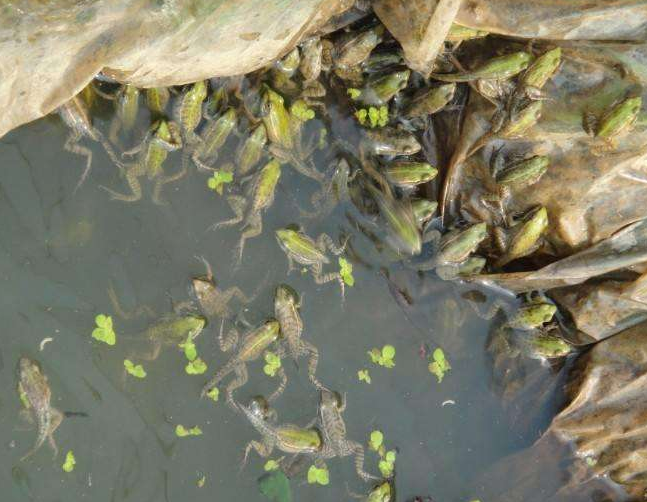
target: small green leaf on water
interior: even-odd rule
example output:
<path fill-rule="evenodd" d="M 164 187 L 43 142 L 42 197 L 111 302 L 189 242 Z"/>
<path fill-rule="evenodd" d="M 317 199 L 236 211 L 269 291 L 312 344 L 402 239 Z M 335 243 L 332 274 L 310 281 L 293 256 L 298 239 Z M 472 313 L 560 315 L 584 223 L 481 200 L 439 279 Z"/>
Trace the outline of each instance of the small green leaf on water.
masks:
<path fill-rule="evenodd" d="M 380 430 L 376 430 L 371 432 L 369 442 L 369 448 L 375 451 L 379 451 L 379 450 L 383 443 L 383 434 Z"/>
<path fill-rule="evenodd" d="M 279 466 L 278 462 L 272 459 L 271 459 L 266 462 L 264 466 L 264 470 L 269 472 L 270 471 L 278 470 Z"/>
<path fill-rule="evenodd" d="M 212 389 L 207 392 L 207 396 L 215 402 L 217 402 L 219 397 L 219 390 L 217 387 L 213 387 Z"/>
<path fill-rule="evenodd" d="M 216 191 L 218 194 L 222 194 L 224 185 L 233 181 L 233 175 L 230 171 L 216 170 L 211 177 L 207 179 L 207 184 L 210 189 Z"/>
<path fill-rule="evenodd" d="M 64 463 L 62 466 L 63 471 L 69 473 L 73 471 L 76 464 L 76 462 L 75 457 L 72 450 L 69 450 L 66 455 Z"/>
<path fill-rule="evenodd" d="M 388 107 L 386 106 L 381 106 L 379 109 L 377 125 L 380 127 L 383 127 L 387 125 L 389 120 Z"/>
<path fill-rule="evenodd" d="M 204 475 L 203 475 L 197 480 L 197 484 L 198 488 L 203 488 L 205 484 L 206 480 L 206 476 Z"/>
<path fill-rule="evenodd" d="M 437 377 L 439 384 L 444 379 L 445 373 L 451 369 L 451 365 L 449 363 L 445 358 L 443 350 L 438 348 L 433 351 L 432 357 L 432 361 L 428 364 L 429 371 Z"/>
<path fill-rule="evenodd" d="M 352 274 L 353 267 L 351 263 L 349 263 L 345 258 L 341 257 L 338 260 L 340 268 L 340 274 L 345 284 L 351 287 L 354 285 L 354 278 Z"/>
<path fill-rule="evenodd" d="M 179 347 L 182 348 L 186 357 L 190 361 L 194 361 L 197 357 L 197 350 L 195 344 L 192 340 L 188 340 L 180 344 Z"/>
<path fill-rule="evenodd" d="M 325 149 L 327 145 L 327 129 L 323 128 L 321 128 L 319 134 L 318 145 L 318 149 L 321 150 Z"/>
<path fill-rule="evenodd" d="M 396 457 L 396 453 L 393 449 L 385 453 L 383 458 L 378 462 L 378 467 L 382 475 L 386 478 L 392 477 L 394 470 L 394 466 Z"/>
<path fill-rule="evenodd" d="M 347 93 L 351 99 L 355 100 L 356 99 L 361 95 L 361 90 L 360 90 L 356 88 L 348 88 L 347 91 Z"/>
<path fill-rule="evenodd" d="M 374 107 L 369 107 L 368 113 L 369 123 L 370 127 L 373 128 L 377 127 L 379 120 L 379 110 Z"/>
<path fill-rule="evenodd" d="M 130 360 L 126 359 L 124 362 L 124 366 L 127 372 L 131 375 L 137 378 L 146 378 L 146 373 L 142 366 L 143 365 L 136 365 Z"/>
<path fill-rule="evenodd" d="M 319 484 L 324 486 L 329 484 L 329 473 L 326 467 L 321 468 L 317 468 L 315 465 L 311 465 L 308 471 L 307 475 L 307 479 L 309 484 Z"/>
<path fill-rule="evenodd" d="M 176 426 L 175 432 L 178 437 L 197 436 L 202 435 L 202 431 L 199 426 L 195 426 L 189 429 L 180 424 Z"/>
<path fill-rule="evenodd" d="M 393 450 L 391 450 L 387 452 L 385 456 L 385 460 L 388 462 L 394 463 L 396 458 L 396 452 Z"/>
<path fill-rule="evenodd" d="M 279 356 L 271 351 L 266 351 L 264 358 L 266 363 L 263 369 L 265 374 L 273 378 L 281 367 L 281 360 Z"/>
<path fill-rule="evenodd" d="M 116 336 L 114 331 L 111 317 L 103 314 L 100 314 L 95 317 L 95 323 L 97 327 L 92 331 L 92 337 L 97 340 L 105 343 L 109 345 L 115 345 L 116 341 Z"/>
<path fill-rule="evenodd" d="M 199 375 L 204 373 L 207 369 L 207 364 L 199 357 L 194 360 L 188 363 L 185 368 L 186 373 L 190 375 Z"/>
<path fill-rule="evenodd" d="M 371 378 L 369 373 L 368 370 L 364 369 L 365 370 L 359 370 L 358 373 L 358 379 L 365 382 L 368 384 L 372 383 L 371 382 Z"/>
<path fill-rule="evenodd" d="M 396 352 L 395 348 L 391 345 L 385 345 L 382 349 L 382 361 L 383 359 L 382 365 L 389 368 L 395 366 L 394 358 Z"/>
<path fill-rule="evenodd" d="M 372 350 L 368 352 L 368 354 L 372 362 L 376 364 L 380 364 L 381 358 L 381 353 L 379 349 L 375 348 L 372 349 Z"/>
<path fill-rule="evenodd" d="M 261 477 L 258 481 L 259 491 L 272 502 L 291 502 L 292 498 L 289 481 L 283 472 L 279 470 L 272 471 Z"/>
<path fill-rule="evenodd" d="M 300 120 L 305 122 L 305 121 L 313 119 L 315 116 L 314 110 L 310 109 L 305 101 L 301 100 L 296 100 L 292 105 L 290 109 L 291 114 Z"/>

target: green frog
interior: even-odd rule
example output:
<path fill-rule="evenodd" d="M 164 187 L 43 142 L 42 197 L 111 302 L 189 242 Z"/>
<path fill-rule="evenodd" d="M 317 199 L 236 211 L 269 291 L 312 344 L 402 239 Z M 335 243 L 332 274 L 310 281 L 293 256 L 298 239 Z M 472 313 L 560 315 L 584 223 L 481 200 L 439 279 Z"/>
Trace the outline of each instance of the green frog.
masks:
<path fill-rule="evenodd" d="M 302 52 L 302 58 L 299 66 L 299 70 L 302 75 L 305 83 L 315 81 L 318 79 L 322 69 L 322 54 L 323 48 L 321 40 L 319 37 L 314 37 L 307 40 L 301 44 Z"/>
<path fill-rule="evenodd" d="M 243 304 L 249 303 L 253 298 L 247 297 L 238 286 L 233 286 L 224 290 L 218 288 L 214 278 L 211 266 L 205 259 L 201 257 L 202 262 L 206 265 L 207 275 L 193 278 L 192 283 L 192 287 L 203 313 L 208 317 L 219 317 L 223 319 L 228 319 L 232 317 L 232 312 L 229 306 L 230 301 L 234 298 Z"/>
<path fill-rule="evenodd" d="M 495 230 L 495 240 L 497 244 L 503 252 L 502 256 L 495 263 L 495 267 L 501 267 L 514 260 L 532 254 L 540 247 L 542 235 L 548 227 L 548 217 L 546 208 L 542 206 L 530 210 L 519 222 L 514 224 L 507 232 L 498 226 Z"/>
<path fill-rule="evenodd" d="M 266 401 L 261 398 L 254 398 L 248 406 L 236 404 L 252 425 L 262 435 L 262 441 L 250 441 L 246 446 L 241 468 L 246 464 L 249 453 L 253 449 L 263 458 L 270 456 L 275 447 L 286 453 L 310 455 L 318 459 L 323 445 L 322 437 L 320 431 L 315 428 L 300 427 L 292 424 L 284 424 L 276 425 L 267 420 L 267 414 Z"/>
<path fill-rule="evenodd" d="M 335 47 L 333 58 L 333 63 L 336 68 L 344 69 L 357 67 L 359 65 L 369 57 L 372 51 L 382 40 L 385 28 L 381 25 L 377 25 L 364 30 L 350 34 Z"/>
<path fill-rule="evenodd" d="M 456 87 L 455 82 L 433 87 L 426 89 L 414 96 L 404 109 L 403 113 L 405 117 L 412 119 L 419 118 L 425 118 L 443 109 L 453 98 L 455 93 Z"/>
<path fill-rule="evenodd" d="M 385 105 L 400 91 L 406 87 L 410 74 L 410 70 L 402 70 L 378 76 L 377 78 L 369 80 L 361 90 L 359 95 L 355 100 L 364 105 L 377 106 Z"/>
<path fill-rule="evenodd" d="M 598 119 L 590 113 L 586 113 L 584 117 L 584 126 L 586 131 L 592 134 L 597 138 L 604 140 L 611 146 L 615 146 L 615 140 L 620 136 L 630 130 L 636 122 L 642 106 L 642 96 L 629 96 L 624 99 L 614 104 L 604 111 L 601 117 Z"/>
<path fill-rule="evenodd" d="M 82 138 L 86 137 L 101 144 L 112 161 L 119 167 L 121 164 L 113 148 L 98 129 L 94 128 L 88 107 L 80 95 L 77 95 L 57 109 L 57 112 L 70 131 L 64 145 L 64 149 L 72 153 L 86 157 L 86 166 L 74 190 L 75 193 L 86 179 L 91 169 L 93 155 L 91 150 L 78 144 Z"/>
<path fill-rule="evenodd" d="M 19 361 L 19 374 L 18 393 L 24 408 L 23 412 L 28 419 L 36 422 L 38 431 L 36 440 L 33 446 L 21 459 L 21 462 L 35 453 L 47 438 L 56 458 L 58 451 L 53 435 L 63 419 L 63 413 L 51 406 L 51 391 L 47 377 L 43 372 L 38 362 L 22 356 Z"/>
<path fill-rule="evenodd" d="M 386 166 L 384 170 L 385 174 L 391 183 L 403 189 L 412 189 L 419 185 L 433 180 L 438 175 L 438 169 L 425 162 L 405 160 L 399 160 L 392 162 Z"/>
<path fill-rule="evenodd" d="M 209 171 L 215 170 L 212 166 L 216 159 L 220 149 L 225 143 L 232 132 L 236 129 L 237 123 L 237 114 L 235 108 L 229 107 L 218 119 L 209 120 L 207 124 L 203 129 L 200 139 L 196 144 L 191 155 L 192 160 L 198 168 Z"/>
<path fill-rule="evenodd" d="M 281 174 L 281 165 L 278 160 L 272 159 L 256 175 L 248 190 L 248 198 L 232 194 L 226 199 L 235 214 L 234 218 L 213 225 L 212 229 L 243 223 L 243 231 L 235 252 L 237 266 L 241 263 L 245 240 L 258 236 L 262 231 L 262 212 L 273 204 L 275 189 Z"/>
<path fill-rule="evenodd" d="M 116 103 L 115 117 L 111 122 L 109 133 L 110 140 L 115 144 L 119 144 L 118 139 L 120 132 L 129 133 L 133 128 L 136 121 L 139 108 L 139 104 L 140 90 L 136 87 L 130 84 L 125 84 L 120 88 L 115 97 Z"/>
<path fill-rule="evenodd" d="M 551 321 L 557 310 L 556 306 L 547 298 L 542 295 L 532 298 L 528 298 L 524 304 L 520 305 L 513 316 L 505 322 L 505 326 L 513 329 L 525 331 L 533 330 L 541 327 L 545 324 Z"/>
<path fill-rule="evenodd" d="M 245 176 L 257 165 L 261 158 L 267 141 L 267 132 L 265 126 L 261 123 L 256 127 L 241 145 L 237 152 L 236 163 L 236 170 L 239 175 Z"/>
<path fill-rule="evenodd" d="M 366 148 L 370 153 L 377 155 L 412 155 L 418 153 L 422 148 L 415 136 L 411 133 L 402 129 L 391 127 L 384 127 L 365 131 L 365 137 L 362 143 L 362 147 Z"/>
<path fill-rule="evenodd" d="M 195 131 L 203 116 L 202 106 L 207 96 L 208 90 L 206 81 L 198 81 L 188 88 L 176 101 L 173 110 L 173 119 L 179 125 L 182 138 L 185 145 L 193 145 L 199 142 L 200 140 Z"/>
<path fill-rule="evenodd" d="M 340 247 L 336 246 L 331 237 L 324 233 L 319 236 L 316 241 L 311 238 L 302 231 L 289 228 L 284 228 L 276 231 L 277 240 L 280 246 L 287 255 L 289 264 L 289 268 L 288 273 L 294 269 L 294 262 L 309 267 L 312 273 L 314 279 L 317 284 L 323 284 L 335 280 L 339 283 L 343 299 L 345 290 L 344 283 L 339 272 L 333 272 L 323 275 L 322 274 L 323 265 L 330 263 L 330 259 L 325 255 L 326 249 L 330 250 L 334 255 L 339 255 L 343 253 L 345 245 Z"/>
<path fill-rule="evenodd" d="M 156 118 L 162 117 L 165 113 L 170 97 L 170 92 L 169 88 L 164 87 L 146 88 L 145 94 L 147 106 L 153 117 Z"/>
<path fill-rule="evenodd" d="M 308 376 L 310 381 L 319 389 L 326 389 L 315 376 L 319 356 L 318 349 L 310 343 L 302 339 L 303 323 L 299 312 L 300 306 L 300 299 L 298 293 L 288 285 L 283 284 L 276 287 L 274 306 L 275 317 L 279 323 L 282 336 L 282 342 L 288 354 L 296 361 L 303 356 L 308 356 Z"/>
<path fill-rule="evenodd" d="M 432 73 L 430 78 L 446 82 L 469 82 L 479 80 L 504 80 L 512 77 L 520 73 L 527 68 L 532 59 L 532 55 L 524 51 L 520 51 L 509 54 L 492 58 L 473 70 L 454 74 L 444 74 Z"/>
<path fill-rule="evenodd" d="M 349 164 L 344 158 L 340 158 L 335 162 L 335 166 L 330 177 L 324 183 L 320 191 L 315 192 L 311 198 L 311 204 L 317 209 L 313 212 L 301 211 L 302 216 L 310 218 L 315 217 L 322 218 L 330 214 L 338 203 L 344 202 L 350 199 L 348 188 L 349 183 L 353 180 L 358 171 L 355 171 L 351 176 Z"/>
<path fill-rule="evenodd" d="M 232 328 L 227 335 L 223 336 L 223 323 L 221 327 L 219 338 L 220 346 L 223 351 L 228 351 L 235 347 L 238 347 L 236 352 L 204 386 L 202 392 L 202 396 L 206 395 L 233 371 L 235 378 L 226 386 L 226 402 L 234 409 L 238 408 L 233 399 L 233 392 L 244 385 L 248 380 L 247 363 L 257 360 L 273 343 L 278 341 L 281 336 L 279 323 L 275 320 L 268 320 L 263 325 L 248 332 L 238 346 L 239 336 L 237 329 Z M 271 402 L 282 394 L 287 384 L 287 377 L 282 366 L 278 371 L 280 382 L 279 386 L 266 401 Z"/>
<path fill-rule="evenodd" d="M 174 122 L 168 122 L 163 118 L 152 125 L 147 135 L 139 146 L 123 154 L 132 155 L 138 154 L 136 162 L 121 167 L 132 194 L 122 194 L 104 186 L 100 187 L 109 193 L 113 199 L 129 202 L 139 201 L 143 197 L 139 178 L 147 176 L 149 180 L 154 180 L 154 186 L 152 198 L 154 203 L 160 205 L 165 203 L 161 197 L 161 191 L 164 185 L 181 179 L 186 173 L 186 166 L 182 167 L 178 172 L 168 176 L 164 175 L 163 165 L 169 153 L 182 147 L 182 142 L 178 127 Z"/>
<path fill-rule="evenodd" d="M 320 457 L 324 459 L 354 455 L 355 459 L 355 466 L 358 476 L 365 481 L 373 479 L 380 479 L 365 472 L 363 468 L 364 460 L 364 449 L 362 445 L 356 441 L 352 441 L 346 438 L 346 426 L 342 414 L 346 407 L 345 394 L 343 398 L 337 393 L 321 388 L 318 411 L 318 426 L 322 436 L 323 444 Z"/>

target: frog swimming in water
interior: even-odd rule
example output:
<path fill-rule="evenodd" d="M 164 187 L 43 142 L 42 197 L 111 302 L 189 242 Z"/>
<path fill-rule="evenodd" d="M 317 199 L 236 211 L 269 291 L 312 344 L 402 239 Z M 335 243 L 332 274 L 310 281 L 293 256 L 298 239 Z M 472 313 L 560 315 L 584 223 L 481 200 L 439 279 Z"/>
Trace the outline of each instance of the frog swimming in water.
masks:
<path fill-rule="evenodd" d="M 47 438 L 56 457 L 58 450 L 53 435 L 63 419 L 63 414 L 51 406 L 51 391 L 47 377 L 43 372 L 39 363 L 26 357 L 21 357 L 19 363 L 19 374 L 18 393 L 24 407 L 23 411 L 30 420 L 36 422 L 38 432 L 36 440 L 33 446 L 20 460 L 25 460 L 36 452 Z"/>

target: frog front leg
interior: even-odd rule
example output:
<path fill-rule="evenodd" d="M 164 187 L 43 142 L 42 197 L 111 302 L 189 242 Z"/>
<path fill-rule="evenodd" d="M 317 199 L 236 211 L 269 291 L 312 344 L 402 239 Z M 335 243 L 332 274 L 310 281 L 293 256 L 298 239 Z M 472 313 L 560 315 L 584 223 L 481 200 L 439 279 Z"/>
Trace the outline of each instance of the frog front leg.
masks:
<path fill-rule="evenodd" d="M 242 291 L 239 287 L 234 286 L 225 290 L 222 294 L 224 304 L 227 305 L 232 298 L 236 298 L 241 303 L 245 304 L 249 303 L 252 299 L 247 297 Z"/>
<path fill-rule="evenodd" d="M 233 399 L 233 392 L 247 383 L 248 379 L 248 372 L 245 363 L 241 363 L 235 366 L 234 371 L 236 378 L 229 383 L 226 388 L 226 403 L 233 409 L 237 411 L 238 407 Z"/>

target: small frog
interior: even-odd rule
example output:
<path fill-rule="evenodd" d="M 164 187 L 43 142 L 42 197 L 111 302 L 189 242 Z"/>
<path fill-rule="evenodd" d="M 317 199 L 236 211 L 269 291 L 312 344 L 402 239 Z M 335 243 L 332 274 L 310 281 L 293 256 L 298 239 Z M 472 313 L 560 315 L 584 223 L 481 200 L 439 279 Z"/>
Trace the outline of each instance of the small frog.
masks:
<path fill-rule="evenodd" d="M 541 294 L 536 298 L 528 298 L 526 302 L 520 306 L 511 318 L 506 321 L 505 326 L 513 329 L 522 330 L 533 330 L 541 327 L 545 324 L 551 321 L 557 310 L 556 306 L 547 298 Z"/>
<path fill-rule="evenodd" d="M 200 141 L 196 143 L 191 155 L 192 160 L 198 168 L 206 170 L 215 170 L 212 166 L 216 159 L 220 149 L 225 143 L 232 132 L 236 129 L 237 123 L 237 117 L 236 110 L 230 106 L 219 118 L 213 120 L 209 120 L 200 136 Z"/>
<path fill-rule="evenodd" d="M 126 166 L 120 165 L 132 194 L 122 194 L 104 186 L 100 187 L 111 194 L 111 198 L 128 202 L 134 202 L 140 200 L 142 196 L 142 192 L 139 178 L 147 176 L 149 180 L 155 180 L 152 199 L 155 204 L 165 204 L 161 198 L 161 191 L 164 185 L 181 179 L 186 173 L 186 167 L 182 167 L 178 172 L 169 176 L 164 176 L 163 165 L 169 153 L 182 147 L 182 142 L 178 128 L 175 123 L 161 119 L 152 125 L 147 135 L 139 146 L 123 154 L 128 155 L 139 154 L 135 163 Z"/>
<path fill-rule="evenodd" d="M 289 286 L 283 284 L 276 287 L 274 306 L 275 317 L 279 323 L 281 332 L 283 337 L 282 342 L 285 347 L 288 354 L 296 361 L 303 356 L 308 356 L 308 376 L 310 381 L 319 389 L 326 389 L 315 376 L 319 356 L 317 348 L 308 342 L 302 339 L 303 323 L 299 312 L 300 304 L 300 300 L 299 296 L 294 289 Z"/>
<path fill-rule="evenodd" d="M 237 266 L 241 263 L 245 241 L 249 238 L 258 236 L 262 231 L 262 212 L 273 204 L 275 193 L 275 189 L 281 174 L 281 164 L 273 158 L 256 174 L 248 192 L 248 198 L 236 195 L 229 196 L 227 200 L 235 214 L 234 218 L 212 225 L 213 229 L 225 226 L 231 226 L 243 222 L 243 232 L 235 253 Z"/>
<path fill-rule="evenodd" d="M 526 356 L 535 359 L 546 360 L 564 357 L 570 354 L 573 350 L 573 346 L 561 337 L 556 335 L 539 331 L 535 331 L 526 336 L 522 335 L 518 343 L 522 345 L 521 352 Z"/>
<path fill-rule="evenodd" d="M 392 127 L 386 127 L 364 131 L 365 137 L 362 143 L 362 147 L 366 148 L 371 153 L 377 155 L 412 155 L 419 152 L 422 147 L 414 135 L 410 132 Z"/>
<path fill-rule="evenodd" d="M 413 198 L 411 201 L 411 205 L 414 217 L 420 230 L 424 232 L 425 227 L 437 209 L 438 205 L 437 201 L 420 198 Z"/>
<path fill-rule="evenodd" d="M 214 279 L 211 266 L 204 257 L 200 258 L 207 270 L 207 276 L 195 277 L 192 281 L 192 287 L 202 310 L 207 317 L 219 317 L 223 319 L 228 319 L 232 317 L 232 312 L 229 306 L 230 301 L 234 298 L 243 304 L 247 304 L 253 299 L 246 296 L 238 286 L 233 286 L 224 290 L 218 288 Z"/>
<path fill-rule="evenodd" d="M 354 100 L 365 105 L 379 106 L 384 105 L 390 101 L 399 91 L 406 87 L 410 74 L 410 70 L 403 70 L 394 72 L 384 75 L 379 76 L 375 79 L 369 80 L 361 90 L 359 96 Z"/>
<path fill-rule="evenodd" d="M 252 425 L 262 435 L 262 441 L 250 441 L 246 446 L 241 468 L 246 464 L 250 451 L 255 450 L 261 457 L 267 458 L 276 447 L 284 453 L 305 454 L 318 458 L 323 443 L 320 431 L 315 428 L 308 428 L 290 424 L 273 425 L 267 419 L 267 412 L 264 399 L 256 398 L 247 406 L 241 404 L 237 405 Z"/>
<path fill-rule="evenodd" d="M 242 144 L 237 153 L 236 162 L 236 171 L 242 176 L 247 175 L 258 163 L 261 158 L 265 146 L 267 142 L 267 132 L 265 126 L 261 123 L 256 127 Z"/>
<path fill-rule="evenodd" d="M 310 82 L 318 79 L 322 68 L 322 54 L 323 46 L 320 38 L 317 37 L 311 38 L 302 43 L 302 57 L 299 68 L 305 82 Z"/>
<path fill-rule="evenodd" d="M 233 392 L 244 385 L 248 380 L 247 363 L 258 359 L 272 344 L 280 339 L 281 335 L 278 322 L 274 320 L 269 320 L 259 327 L 245 334 L 236 352 L 225 364 L 204 386 L 202 392 L 203 397 L 228 375 L 234 371 L 236 377 L 226 386 L 226 395 L 227 403 L 234 409 L 238 408 L 233 399 Z M 222 321 L 219 338 L 220 346 L 223 351 L 228 351 L 238 345 L 239 335 L 237 329 L 233 328 L 224 337 Z M 271 402 L 283 393 L 288 380 L 282 367 L 277 371 L 281 381 L 278 388 L 267 400 Z"/>
<path fill-rule="evenodd" d="M 501 267 L 514 260 L 531 254 L 541 246 L 541 239 L 542 235 L 548 227 L 548 217 L 546 208 L 542 206 L 532 209 L 524 216 L 522 220 L 514 225 L 507 234 L 505 230 L 499 227 L 495 228 L 495 241 L 503 252 L 502 256 L 496 261 L 495 266 Z"/>
<path fill-rule="evenodd" d="M 642 96 L 630 96 L 614 104 L 603 113 L 599 120 L 590 113 L 585 114 L 584 119 L 584 126 L 587 131 L 597 138 L 604 139 L 611 147 L 615 146 L 615 139 L 632 128 L 636 121 L 642 106 Z"/>
<path fill-rule="evenodd" d="M 289 228 L 284 228 L 276 231 L 277 240 L 280 246 L 287 255 L 289 263 L 289 268 L 288 273 L 294 269 L 294 262 L 309 267 L 312 273 L 314 279 L 317 284 L 323 284 L 337 279 L 340 286 L 343 299 L 345 290 L 344 283 L 339 273 L 335 272 L 322 275 L 322 269 L 324 264 L 330 263 L 330 259 L 325 254 L 326 249 L 330 250 L 333 254 L 338 255 L 343 253 L 345 246 L 337 247 L 329 236 L 323 232 L 315 241 L 303 232 Z"/>
<path fill-rule="evenodd" d="M 401 188 L 405 188 L 412 189 L 418 185 L 431 181 L 438 175 L 438 169 L 425 162 L 412 161 L 406 160 L 393 161 L 385 167 L 384 172 L 387 178 L 395 185 Z"/>
<path fill-rule="evenodd" d="M 425 118 L 443 109 L 453 98 L 455 93 L 456 87 L 455 82 L 446 84 L 426 89 L 414 96 L 403 111 L 403 115 L 408 118 Z"/>
<path fill-rule="evenodd" d="M 363 470 L 364 458 L 364 448 L 360 443 L 346 439 L 346 426 L 342 414 L 346 407 L 346 400 L 344 395 L 343 399 L 338 393 L 323 389 L 320 390 L 318 427 L 321 432 L 323 442 L 323 446 L 320 455 L 322 459 L 338 457 L 345 457 L 351 455 L 355 455 L 355 466 L 358 476 L 365 481 L 378 478 L 367 473 Z"/>
<path fill-rule="evenodd" d="M 170 92 L 169 88 L 164 87 L 146 88 L 145 94 L 147 106 L 154 118 L 162 117 L 165 113 L 168 102 L 170 98 Z"/>
<path fill-rule="evenodd" d="M 207 81 L 198 81 L 185 91 L 176 102 L 173 109 L 173 118 L 180 128 L 182 139 L 185 145 L 193 145 L 199 142 L 200 140 L 195 131 L 203 116 L 202 106 L 207 96 Z"/>
<path fill-rule="evenodd" d="M 510 78 L 518 74 L 527 68 L 532 58 L 532 54 L 522 51 L 492 58 L 473 70 L 454 74 L 443 74 L 433 73 L 429 76 L 434 79 L 446 82 L 469 82 L 482 79 L 485 80 L 502 80 Z"/>
<path fill-rule="evenodd" d="M 368 58 L 373 50 L 382 40 L 384 29 L 380 24 L 363 31 L 354 33 L 350 35 L 343 40 L 335 48 L 333 56 L 333 64 L 338 68 L 351 68 L 356 67 Z"/>
<path fill-rule="evenodd" d="M 63 148 L 67 151 L 86 157 L 86 166 L 78 182 L 74 189 L 74 193 L 81 186 L 89 174 L 91 167 L 93 154 L 91 150 L 78 144 L 83 137 L 87 137 L 101 144 L 112 161 L 119 167 L 121 164 L 114 150 L 110 144 L 99 130 L 93 127 L 91 118 L 88 107 L 80 95 L 77 95 L 57 109 L 57 112 L 65 124 L 69 127 L 70 131 Z"/>
<path fill-rule="evenodd" d="M 133 128 L 136 121 L 139 108 L 139 102 L 140 90 L 136 87 L 129 84 L 125 84 L 119 90 L 113 99 L 116 99 L 116 105 L 115 116 L 111 122 L 109 133 L 110 140 L 115 144 L 119 144 L 118 138 L 120 132 L 129 133 Z"/>
<path fill-rule="evenodd" d="M 396 199 L 387 184 L 383 186 L 383 191 L 379 189 L 369 182 L 366 187 L 379 207 L 380 213 L 387 223 L 389 245 L 398 253 L 403 253 L 411 255 L 416 255 L 420 253 L 422 248 L 422 238 L 420 230 L 412 209 L 410 199 Z"/>
<path fill-rule="evenodd" d="M 58 451 L 53 435 L 63 419 L 63 414 L 51 406 L 51 391 L 47 377 L 43 372 L 38 362 L 22 356 L 19 361 L 19 374 L 18 393 L 24 408 L 23 412 L 29 421 L 36 422 L 38 431 L 37 438 L 33 447 L 20 459 L 23 461 L 35 453 L 47 438 L 56 458 Z"/>

